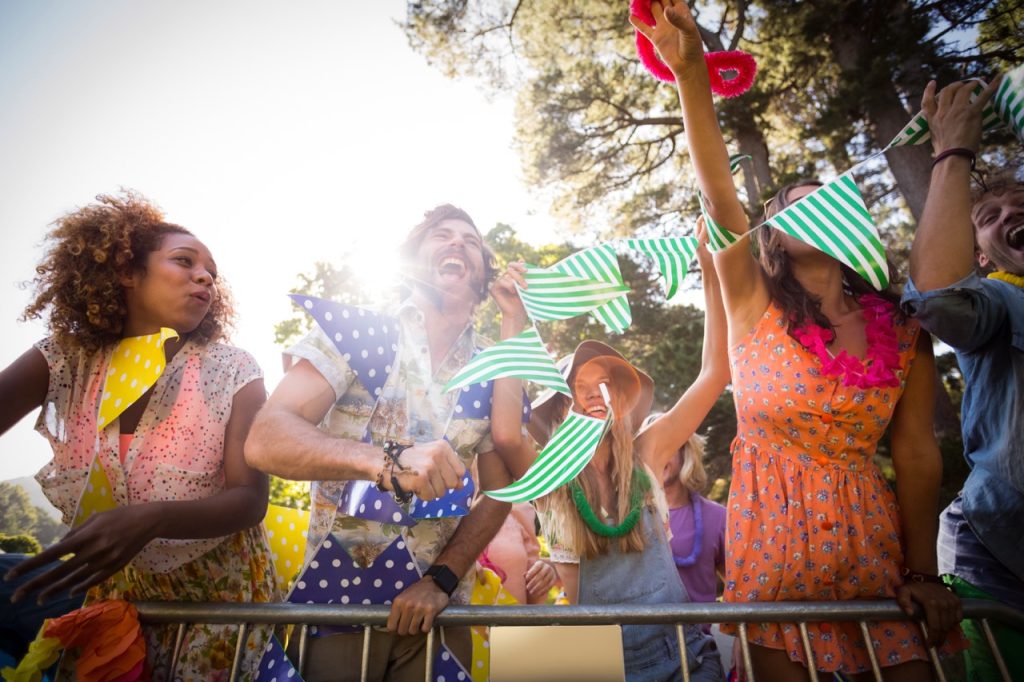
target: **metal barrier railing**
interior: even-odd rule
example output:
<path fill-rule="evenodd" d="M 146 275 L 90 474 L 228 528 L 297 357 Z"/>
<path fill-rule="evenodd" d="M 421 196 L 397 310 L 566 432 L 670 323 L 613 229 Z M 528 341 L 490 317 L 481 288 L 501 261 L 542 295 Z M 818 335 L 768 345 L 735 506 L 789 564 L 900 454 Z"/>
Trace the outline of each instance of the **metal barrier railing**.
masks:
<path fill-rule="evenodd" d="M 452 606 L 442 612 L 435 621 L 435 628 L 427 636 L 427 651 L 433 651 L 436 628 L 481 625 L 493 626 L 675 624 L 684 682 L 690 682 L 683 632 L 683 624 L 736 623 L 747 679 L 754 681 L 746 623 L 771 622 L 792 622 L 797 623 L 807 660 L 809 680 L 817 682 L 818 678 L 806 622 L 857 621 L 866 645 L 875 680 L 882 682 L 881 670 L 868 630 L 868 622 L 910 620 L 894 601 L 851 601 L 847 602 L 695 603 L 647 605 L 503 606 Z M 312 625 L 361 625 L 364 629 L 362 679 L 366 679 L 372 627 L 386 625 L 391 607 L 380 605 L 353 605 L 162 602 L 136 602 L 140 620 L 145 624 L 178 624 L 173 659 L 176 664 L 187 627 L 192 624 L 239 624 L 239 632 L 230 677 L 232 682 L 237 679 L 246 640 L 252 625 L 299 625 L 298 672 L 303 673 L 308 627 Z M 1004 604 L 983 600 L 964 599 L 963 604 L 964 617 L 980 622 L 994 660 L 1005 682 L 1012 682 L 1004 659 L 991 628 L 992 620 L 1024 631 L 1024 614 Z M 929 655 L 937 680 L 946 681 L 935 647 L 929 647 Z M 432 655 L 426 657 L 425 681 L 432 681 Z M 927 638 L 927 629 L 918 612 L 915 618 Z"/>

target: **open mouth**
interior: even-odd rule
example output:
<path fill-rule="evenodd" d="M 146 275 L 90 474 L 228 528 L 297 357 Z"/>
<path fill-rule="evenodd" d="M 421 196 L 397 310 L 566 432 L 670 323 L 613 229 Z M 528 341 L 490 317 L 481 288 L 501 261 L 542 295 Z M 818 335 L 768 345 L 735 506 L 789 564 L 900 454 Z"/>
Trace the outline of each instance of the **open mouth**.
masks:
<path fill-rule="evenodd" d="M 1006 241 L 1009 246 L 1014 249 L 1020 249 L 1024 248 L 1024 223 L 1008 230 L 1006 237 Z"/>
<path fill-rule="evenodd" d="M 607 419 L 607 407 L 604 405 L 594 405 L 586 408 L 586 413 L 588 416 L 600 419 Z"/>
<path fill-rule="evenodd" d="M 465 262 L 462 258 L 455 256 L 447 256 L 441 259 L 438 268 L 439 274 L 457 277 L 461 277 L 465 275 L 467 271 L 467 267 Z"/>

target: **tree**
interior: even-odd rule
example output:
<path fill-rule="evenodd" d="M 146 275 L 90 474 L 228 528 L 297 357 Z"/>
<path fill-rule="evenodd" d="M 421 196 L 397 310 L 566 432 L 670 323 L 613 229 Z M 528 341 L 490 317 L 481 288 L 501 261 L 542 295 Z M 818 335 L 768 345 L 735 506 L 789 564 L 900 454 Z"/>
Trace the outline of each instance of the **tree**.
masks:
<path fill-rule="evenodd" d="M 44 546 L 48 546 L 63 536 L 68 531 L 67 527 L 49 516 L 46 511 L 32 504 L 26 491 L 20 486 L 5 482 L 0 482 L 0 534 L 13 535 L 30 535 Z"/>
<path fill-rule="evenodd" d="M 36 554 L 42 551 L 42 547 L 36 539 L 30 535 L 25 534 L 9 535 L 0 534 L 0 550 L 7 553 L 28 554 Z"/>

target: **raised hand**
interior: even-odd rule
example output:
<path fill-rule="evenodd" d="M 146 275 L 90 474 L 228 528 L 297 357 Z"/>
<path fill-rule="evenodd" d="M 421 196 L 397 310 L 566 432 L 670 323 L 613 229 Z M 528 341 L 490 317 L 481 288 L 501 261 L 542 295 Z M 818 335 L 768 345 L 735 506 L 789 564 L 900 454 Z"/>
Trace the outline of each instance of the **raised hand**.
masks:
<path fill-rule="evenodd" d="M 524 324 L 526 323 L 527 315 L 516 287 L 528 288 L 524 276 L 526 269 L 525 263 L 521 260 L 509 263 L 505 271 L 492 284 L 490 292 L 502 315 L 503 320 L 507 319 Z"/>
<path fill-rule="evenodd" d="M 954 148 L 961 148 L 976 152 L 980 142 L 981 133 L 982 109 L 996 91 L 1001 80 L 997 78 L 972 102 L 970 98 L 976 83 L 972 81 L 959 81 L 946 86 L 936 95 L 936 81 L 930 81 L 926 87 L 922 99 L 922 111 L 929 124 L 935 154 Z"/>
<path fill-rule="evenodd" d="M 653 44 L 662 60 L 678 78 L 684 77 L 688 69 L 695 68 L 706 69 L 703 57 L 703 45 L 694 19 L 685 0 L 654 0 L 650 6 L 655 20 L 655 27 L 650 27 L 632 15 L 629 22 Z"/>

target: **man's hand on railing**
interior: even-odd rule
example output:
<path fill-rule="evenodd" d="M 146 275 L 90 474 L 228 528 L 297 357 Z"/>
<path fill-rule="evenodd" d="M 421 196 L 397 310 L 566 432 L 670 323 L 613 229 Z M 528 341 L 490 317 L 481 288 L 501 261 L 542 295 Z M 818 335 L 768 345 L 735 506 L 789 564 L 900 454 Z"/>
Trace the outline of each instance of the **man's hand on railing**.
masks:
<path fill-rule="evenodd" d="M 393 601 L 387 624 L 387 629 L 400 635 L 411 635 L 429 632 L 436 616 L 449 605 L 449 597 L 429 576 L 421 579 L 401 592 Z"/>
<path fill-rule="evenodd" d="M 949 634 L 963 618 L 962 604 L 959 597 L 952 593 L 943 585 L 937 583 L 909 581 L 897 588 L 897 600 L 904 612 L 913 618 L 915 602 L 923 608 L 925 617 L 924 621 L 928 629 L 928 645 L 940 646 Z"/>

